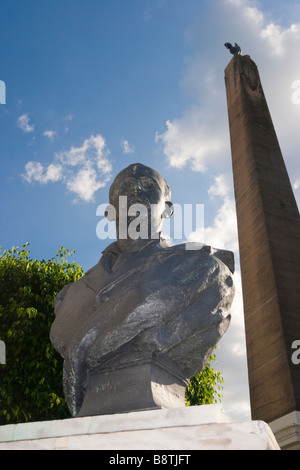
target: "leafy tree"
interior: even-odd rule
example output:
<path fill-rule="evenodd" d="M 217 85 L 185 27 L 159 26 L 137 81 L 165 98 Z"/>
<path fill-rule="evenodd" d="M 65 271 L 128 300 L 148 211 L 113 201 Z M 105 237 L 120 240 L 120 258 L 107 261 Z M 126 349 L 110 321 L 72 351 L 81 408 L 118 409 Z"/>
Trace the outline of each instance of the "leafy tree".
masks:
<path fill-rule="evenodd" d="M 30 258 L 29 244 L 25 244 L 21 249 L 14 247 L 10 250 L 0 250 L 0 340 L 4 341 L 6 346 L 6 364 L 0 364 L 0 425 L 21 422 L 69 418 L 70 414 L 63 396 L 62 378 L 63 360 L 50 344 L 49 331 L 54 319 L 54 296 L 67 284 L 77 280 L 84 274 L 82 266 L 67 261 L 73 253 L 61 247 L 53 259 L 40 261 Z M 186 405 L 196 405 L 214 403 L 223 396 L 219 393 L 223 381 L 221 374 L 213 369 L 211 363 L 216 357 L 212 354 L 210 361 L 204 370 L 193 378 L 186 390 Z"/>
<path fill-rule="evenodd" d="M 209 361 L 204 369 L 194 377 L 191 380 L 188 386 L 187 386 L 185 395 L 186 397 L 186 405 L 189 406 L 207 404 L 212 404 L 216 403 L 221 400 L 223 396 L 221 393 L 223 386 L 224 381 L 221 373 L 213 369 L 212 362 L 216 360 L 215 349 L 210 357 Z"/>
<path fill-rule="evenodd" d="M 49 339 L 49 331 L 54 318 L 54 312 L 53 299 L 63 286 L 80 278 L 83 274 L 83 269 L 77 264 L 68 262 L 67 258 L 73 254 L 64 248 L 60 248 L 53 259 L 39 261 L 30 258 L 29 244 L 25 244 L 21 249 L 14 247 L 10 250 L 4 250 L 0 257 L 0 339 L 6 343 L 6 365 L 0 364 L 0 424 L 65 418 L 70 416 L 67 406 L 63 397 L 62 380 L 62 373 L 63 365 L 61 356 L 54 350 Z"/>

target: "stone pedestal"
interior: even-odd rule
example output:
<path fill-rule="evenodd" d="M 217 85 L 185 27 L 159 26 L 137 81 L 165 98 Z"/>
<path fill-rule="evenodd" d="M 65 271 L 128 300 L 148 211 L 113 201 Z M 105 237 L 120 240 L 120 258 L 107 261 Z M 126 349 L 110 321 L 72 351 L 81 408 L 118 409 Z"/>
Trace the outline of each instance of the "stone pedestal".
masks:
<path fill-rule="evenodd" d="M 174 372 L 162 364 L 151 360 L 153 361 L 136 361 L 131 364 L 126 364 L 117 368 L 108 368 L 97 373 L 97 372 L 88 376 L 87 387 L 84 400 L 78 416 L 94 416 L 105 414 L 119 413 L 143 410 L 184 407 L 185 405 L 185 391 L 188 381 Z"/>
<path fill-rule="evenodd" d="M 218 405 L 204 405 L 201 406 L 154 410 L 118 414 L 84 417 L 55 421 L 27 423 L 23 424 L 0 426 L 0 450 L 109 450 L 113 451 L 128 450 L 148 450 L 178 451 L 182 454 L 194 450 L 280 450 L 275 438 L 267 423 L 260 421 L 251 421 L 232 423 L 227 421 Z"/>
<path fill-rule="evenodd" d="M 271 422 L 270 426 L 276 438 L 279 445 L 282 450 L 300 450 L 300 411 L 296 411 L 288 414 L 282 417 Z"/>

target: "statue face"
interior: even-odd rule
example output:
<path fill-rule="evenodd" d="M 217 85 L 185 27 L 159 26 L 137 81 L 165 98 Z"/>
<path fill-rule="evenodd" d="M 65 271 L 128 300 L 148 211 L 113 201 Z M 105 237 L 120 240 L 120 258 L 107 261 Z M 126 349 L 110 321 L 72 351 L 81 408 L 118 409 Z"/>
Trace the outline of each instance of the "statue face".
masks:
<path fill-rule="evenodd" d="M 135 164 L 128 167 L 117 175 L 110 189 L 110 202 L 118 209 L 119 196 L 126 196 L 127 198 L 128 206 L 137 203 L 144 204 L 148 209 L 152 203 L 153 204 L 163 205 L 170 195 L 170 191 L 168 186 L 164 179 L 154 170 L 151 168 L 141 164 Z"/>
<path fill-rule="evenodd" d="M 114 200 L 118 198 L 118 196 L 127 196 L 129 205 L 137 203 L 145 204 L 147 206 L 151 204 L 158 204 L 164 197 L 164 184 L 153 172 L 138 168 L 137 171 L 131 174 L 124 174 L 119 176 L 117 186 L 114 192 Z"/>
<path fill-rule="evenodd" d="M 120 212 L 124 211 L 121 203 L 126 197 L 126 211 L 129 209 L 127 216 L 127 226 L 138 216 L 130 213 L 130 207 L 137 207 L 133 205 L 142 205 L 143 212 L 137 209 L 140 218 L 142 213 L 146 216 L 150 234 L 150 226 L 152 231 L 158 232 L 161 230 L 162 220 L 166 202 L 170 197 L 170 189 L 167 183 L 156 171 L 151 168 L 141 164 L 133 164 L 126 168 L 117 175 L 110 189 L 109 197 L 110 203 L 115 207 L 116 215 L 117 229 L 121 217 Z"/>

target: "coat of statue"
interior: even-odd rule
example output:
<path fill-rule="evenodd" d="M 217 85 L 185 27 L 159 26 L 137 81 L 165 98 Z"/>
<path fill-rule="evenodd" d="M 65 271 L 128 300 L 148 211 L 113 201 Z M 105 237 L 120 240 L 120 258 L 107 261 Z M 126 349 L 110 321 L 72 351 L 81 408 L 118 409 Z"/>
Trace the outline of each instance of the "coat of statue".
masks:
<path fill-rule="evenodd" d="M 110 203 L 118 209 L 119 196 L 127 196 L 128 207 L 134 203 L 142 204 L 150 211 L 150 204 L 157 204 L 157 212 L 152 217 L 148 239 L 120 238 L 120 220 L 119 211 L 115 211 L 118 239 L 104 250 L 99 262 L 79 280 L 64 287 L 55 299 L 55 320 L 51 329 L 51 342 L 64 358 L 64 390 L 67 403 L 73 416 L 81 416 L 164 407 L 184 406 L 184 391 L 189 379 L 204 368 L 214 347 L 228 328 L 230 321 L 230 308 L 234 294 L 232 275 L 234 268 L 233 254 L 229 251 L 217 250 L 205 244 L 198 249 L 187 250 L 185 244 L 170 246 L 160 237 L 162 218 L 172 214 L 172 206 L 169 201 L 170 190 L 165 180 L 155 171 L 141 164 L 133 164 L 118 174 L 110 189 Z M 128 217 L 128 223 L 133 219 Z"/>

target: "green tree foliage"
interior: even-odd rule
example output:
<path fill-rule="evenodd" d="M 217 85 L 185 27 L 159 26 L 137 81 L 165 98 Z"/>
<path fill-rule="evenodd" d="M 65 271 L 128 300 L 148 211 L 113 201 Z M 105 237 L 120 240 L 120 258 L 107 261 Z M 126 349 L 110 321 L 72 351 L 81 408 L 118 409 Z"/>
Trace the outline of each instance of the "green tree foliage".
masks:
<path fill-rule="evenodd" d="M 210 357 L 209 361 L 204 369 L 194 377 L 191 380 L 186 390 L 185 397 L 186 395 L 186 405 L 189 406 L 207 404 L 213 404 L 219 401 L 221 402 L 223 385 L 224 381 L 221 373 L 213 369 L 212 363 L 216 361 L 216 356 L 214 350 Z"/>
<path fill-rule="evenodd" d="M 15 247 L 10 250 L 0 250 L 0 340 L 4 341 L 6 346 L 6 364 L 0 364 L 0 425 L 31 421 L 58 419 L 71 417 L 63 396 L 62 379 L 63 361 L 61 357 L 53 348 L 49 339 L 50 328 L 54 319 L 54 298 L 64 285 L 77 280 L 84 274 L 82 267 L 67 259 L 74 253 L 61 247 L 53 259 L 40 261 L 30 258 L 29 244 L 25 244 L 21 249 Z M 216 359 L 213 353 L 205 369 L 193 378 L 186 390 L 186 402 L 187 406 L 215 403 L 222 398 L 220 392 L 223 381 L 221 374 L 213 369 L 211 363 Z"/>
<path fill-rule="evenodd" d="M 54 318 L 54 312 L 53 299 L 63 286 L 80 278 L 83 274 L 83 268 L 73 262 L 69 264 L 68 259 L 74 252 L 70 252 L 64 248 L 60 248 L 53 259 L 40 261 L 30 258 L 30 252 L 26 243 L 21 249 L 15 247 L 10 250 L 3 250 L 0 256 L 0 339 L 6 343 L 6 364 L 0 364 L 0 424 L 56 419 L 71 417 L 63 397 L 62 380 L 62 373 L 63 365 L 61 356 L 53 349 L 49 339 L 49 331 Z"/>

